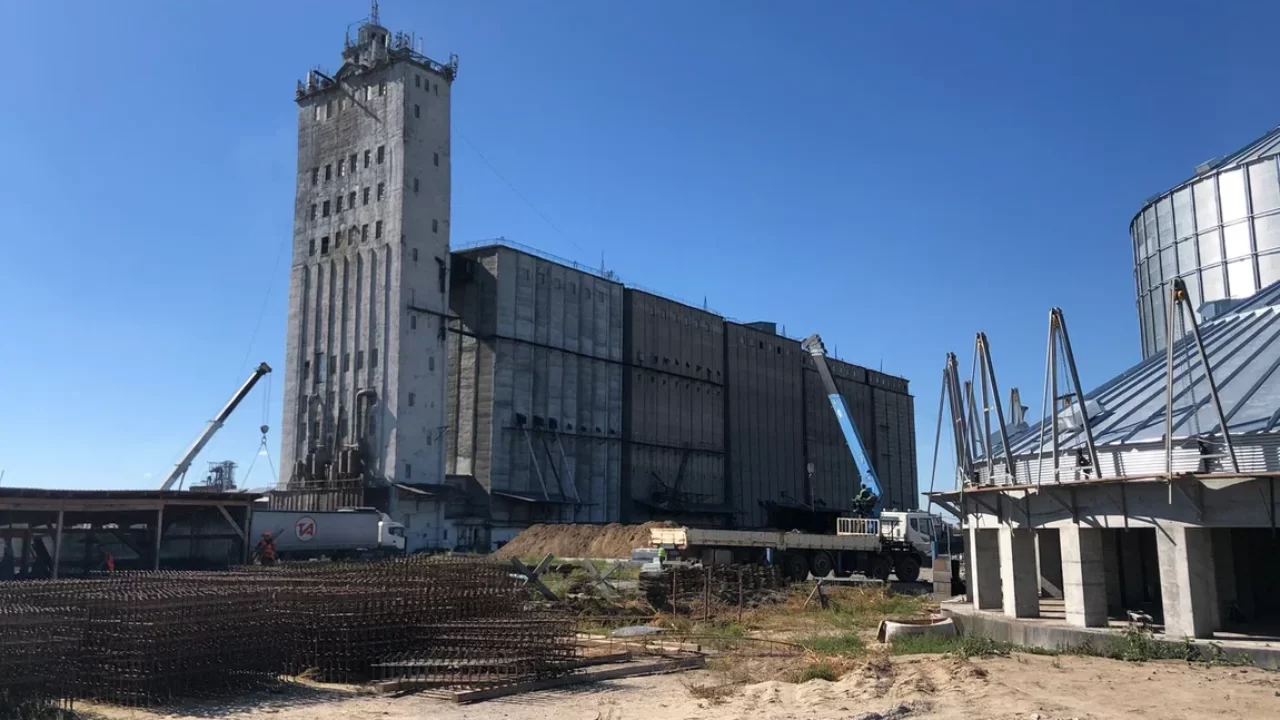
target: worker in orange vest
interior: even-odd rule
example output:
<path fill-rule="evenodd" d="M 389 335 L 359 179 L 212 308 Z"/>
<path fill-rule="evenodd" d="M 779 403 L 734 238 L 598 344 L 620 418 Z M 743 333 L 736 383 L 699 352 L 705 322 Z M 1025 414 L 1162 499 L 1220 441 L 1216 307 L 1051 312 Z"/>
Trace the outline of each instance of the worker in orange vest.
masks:
<path fill-rule="evenodd" d="M 273 537 L 269 531 L 264 531 L 260 541 L 257 546 L 256 551 L 259 557 L 259 560 L 262 565 L 273 565 L 276 561 L 276 551 Z"/>
<path fill-rule="evenodd" d="M 108 573 L 115 571 L 115 563 L 113 555 L 109 551 L 104 549 L 103 551 L 105 568 Z"/>

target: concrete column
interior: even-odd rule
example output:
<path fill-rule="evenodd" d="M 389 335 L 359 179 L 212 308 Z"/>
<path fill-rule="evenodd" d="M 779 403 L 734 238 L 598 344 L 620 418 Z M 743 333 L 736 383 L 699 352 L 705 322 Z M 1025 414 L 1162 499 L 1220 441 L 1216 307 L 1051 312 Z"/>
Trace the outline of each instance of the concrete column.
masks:
<path fill-rule="evenodd" d="M 1188 636 L 1198 638 L 1211 638 L 1217 621 L 1216 585 L 1210 529 L 1170 524 L 1156 527 L 1157 550 L 1165 630 L 1166 635 L 1172 638 Z"/>
<path fill-rule="evenodd" d="M 1060 530 L 1063 584 L 1067 624 L 1079 627 L 1102 627 L 1107 625 L 1107 580 L 1104 565 L 1104 531 L 1099 529 L 1073 527 Z"/>
<path fill-rule="evenodd" d="M 1063 599 L 1063 579 L 1062 556 L 1059 534 L 1058 530 L 1050 529 L 1035 531 L 1039 573 L 1039 588 L 1043 594 L 1056 599 Z"/>
<path fill-rule="evenodd" d="M 969 594 L 975 608 L 981 610 L 1002 608 L 1001 588 L 1000 544 L 998 538 L 998 531 L 994 529 L 982 529 L 970 528 L 970 534 L 968 552 L 970 566 L 969 587 Z"/>
<path fill-rule="evenodd" d="M 1035 535 L 1033 530 L 1003 526 L 999 530 L 999 550 L 1000 572 L 1004 613 L 1011 617 L 1027 618 L 1039 616 L 1039 579 L 1037 573 Z"/>
<path fill-rule="evenodd" d="M 1230 528 L 1213 528 L 1211 532 L 1213 561 L 1216 583 L 1218 620 L 1214 630 L 1223 630 L 1229 624 L 1232 610 L 1237 604 L 1238 595 L 1233 554 L 1232 532 Z"/>

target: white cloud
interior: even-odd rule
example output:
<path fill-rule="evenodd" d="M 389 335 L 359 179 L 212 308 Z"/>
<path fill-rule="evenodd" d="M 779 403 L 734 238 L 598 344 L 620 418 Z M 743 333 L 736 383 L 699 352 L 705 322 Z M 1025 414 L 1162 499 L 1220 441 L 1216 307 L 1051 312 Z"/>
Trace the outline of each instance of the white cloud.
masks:
<path fill-rule="evenodd" d="M 144 479 L 148 479 L 152 478 L 152 473 L 150 472 L 146 472 L 143 476 Z"/>

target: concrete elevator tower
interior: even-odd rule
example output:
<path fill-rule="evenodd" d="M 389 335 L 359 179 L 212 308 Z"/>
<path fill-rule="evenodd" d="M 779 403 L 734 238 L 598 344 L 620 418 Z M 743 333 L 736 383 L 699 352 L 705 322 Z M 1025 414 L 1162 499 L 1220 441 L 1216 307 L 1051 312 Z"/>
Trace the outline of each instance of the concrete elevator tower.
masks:
<path fill-rule="evenodd" d="M 344 44 L 341 67 L 331 75 L 314 69 L 298 85 L 298 159 L 288 317 L 281 471 L 292 489 L 375 488 L 394 483 L 443 483 L 446 370 L 444 317 L 448 309 L 450 206 L 450 93 L 458 68 L 456 55 L 443 64 L 420 53 L 415 36 L 390 32 L 380 24 L 376 1 L 370 16 Z"/>

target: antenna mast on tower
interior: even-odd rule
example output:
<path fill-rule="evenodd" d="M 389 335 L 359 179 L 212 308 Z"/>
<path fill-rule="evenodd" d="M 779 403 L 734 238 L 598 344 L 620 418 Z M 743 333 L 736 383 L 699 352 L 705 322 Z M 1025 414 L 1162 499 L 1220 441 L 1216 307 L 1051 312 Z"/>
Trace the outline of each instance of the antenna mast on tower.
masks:
<path fill-rule="evenodd" d="M 379 8 L 378 0 L 371 0 L 370 23 L 374 25 L 380 25 Z"/>

